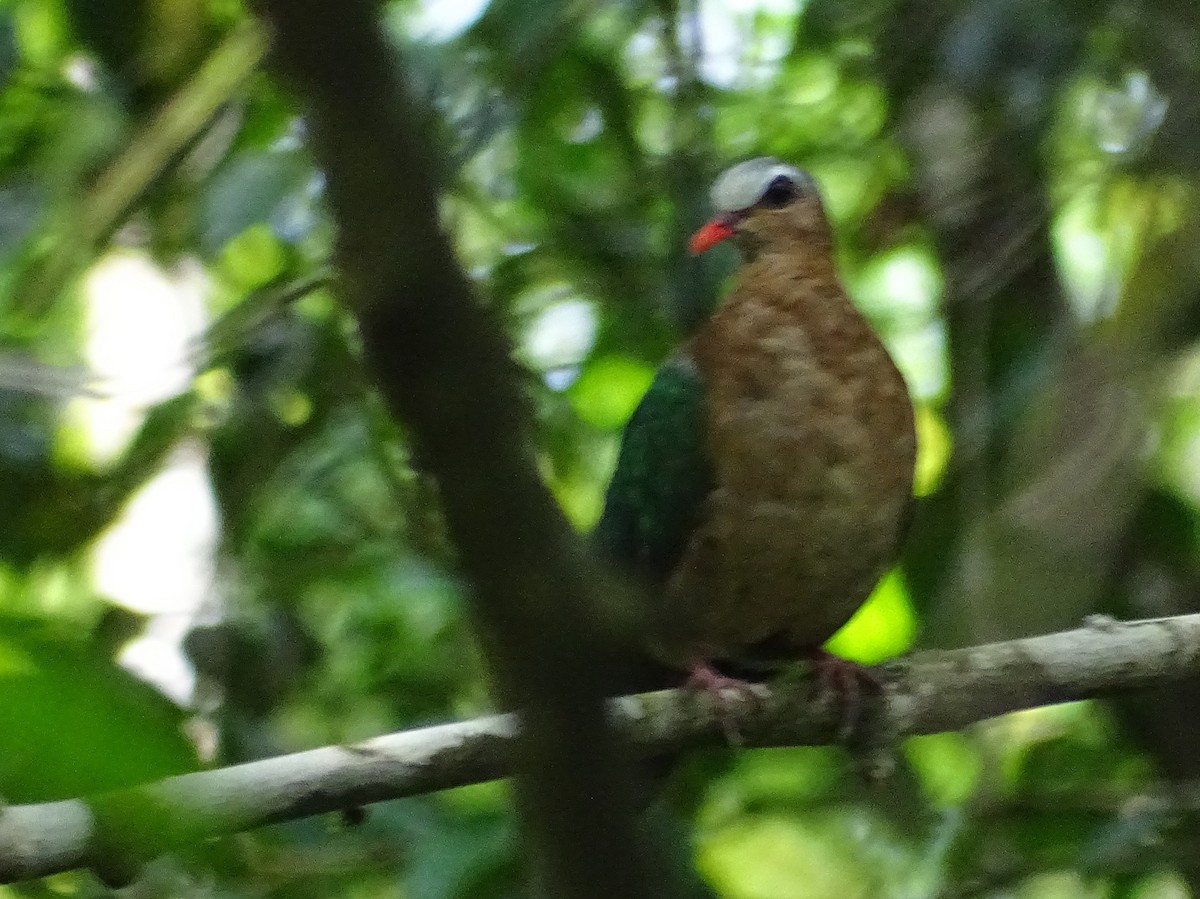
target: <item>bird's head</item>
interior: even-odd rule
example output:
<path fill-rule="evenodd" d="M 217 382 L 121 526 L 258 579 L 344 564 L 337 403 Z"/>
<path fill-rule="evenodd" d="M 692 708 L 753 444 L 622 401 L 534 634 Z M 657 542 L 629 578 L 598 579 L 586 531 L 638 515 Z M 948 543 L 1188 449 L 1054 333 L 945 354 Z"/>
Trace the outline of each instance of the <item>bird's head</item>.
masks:
<path fill-rule="evenodd" d="M 732 238 L 747 258 L 752 258 L 765 248 L 775 245 L 787 249 L 804 240 L 826 243 L 831 240 L 828 222 L 816 183 L 808 172 L 771 157 L 760 157 L 740 163 L 726 170 L 714 183 L 710 196 L 717 214 L 692 236 L 688 246 L 693 254 L 701 253 L 722 241 Z"/>

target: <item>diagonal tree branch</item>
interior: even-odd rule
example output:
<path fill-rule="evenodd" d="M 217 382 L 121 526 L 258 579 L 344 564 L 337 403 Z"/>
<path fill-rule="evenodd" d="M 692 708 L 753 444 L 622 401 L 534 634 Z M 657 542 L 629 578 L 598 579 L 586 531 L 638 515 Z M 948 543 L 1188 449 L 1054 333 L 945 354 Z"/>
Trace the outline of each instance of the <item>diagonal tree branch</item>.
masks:
<path fill-rule="evenodd" d="M 635 801 L 624 750 L 604 717 L 603 695 L 611 677 L 609 629 L 598 614 L 597 579 L 588 569 L 582 546 L 538 476 L 525 411 L 513 379 L 509 348 L 479 307 L 438 220 L 438 167 L 421 128 L 422 116 L 395 68 L 397 52 L 381 39 L 375 1 L 351 0 L 335 5 L 317 0 L 258 0 L 273 34 L 273 64 L 296 91 L 306 112 L 313 152 L 326 175 L 328 200 L 339 227 L 337 260 L 342 295 L 357 314 L 368 373 L 397 417 L 409 425 L 421 462 L 438 479 L 446 519 L 472 593 L 473 610 L 494 679 L 505 703 L 522 709 L 524 729 L 513 751 L 517 795 L 532 842 L 537 874 L 549 894 L 567 899 L 614 899 L 669 893 L 635 833 Z"/>
<path fill-rule="evenodd" d="M 262 28 L 251 20 L 231 31 L 188 82 L 136 133 L 119 156 L 112 160 L 85 194 L 62 215 L 61 238 L 53 252 L 40 262 L 19 293 L 19 311 L 32 320 L 44 314 L 91 259 L 96 251 L 118 229 L 150 189 L 176 163 L 189 146 L 201 136 L 224 104 L 228 103 L 248 77 L 260 66 L 266 48 Z"/>
<path fill-rule="evenodd" d="M 191 841 L 325 812 L 489 780 L 509 774 L 517 728 L 515 715 L 496 715 L 388 735 L 349 746 L 332 746 L 175 778 L 92 798 L 9 807 L 0 812 L 0 882 L 10 882 L 87 866 L 111 873 L 115 848 L 143 859 Z M 1126 623 L 1096 618 L 1078 630 L 952 651 L 922 653 L 882 669 L 883 695 L 870 704 L 855 741 L 889 749 L 900 737 L 956 729 L 1006 712 L 1160 686 L 1200 673 L 1200 614 Z M 814 697 L 807 681 L 771 687 L 761 700 L 735 700 L 728 719 L 703 698 L 678 689 L 613 700 L 609 713 L 642 757 L 665 756 L 687 748 L 723 743 L 725 730 L 732 723 L 746 746 L 814 745 L 834 742 L 841 723 L 837 708 Z"/>

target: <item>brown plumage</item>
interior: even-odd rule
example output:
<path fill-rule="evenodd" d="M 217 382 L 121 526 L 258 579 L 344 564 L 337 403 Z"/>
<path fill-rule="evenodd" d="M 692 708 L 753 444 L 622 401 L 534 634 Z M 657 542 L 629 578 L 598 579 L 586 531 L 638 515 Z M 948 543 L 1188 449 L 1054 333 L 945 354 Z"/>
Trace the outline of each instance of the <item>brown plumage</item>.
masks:
<path fill-rule="evenodd" d="M 664 370 L 696 382 L 704 397 L 698 412 L 707 477 L 673 559 L 659 574 L 651 623 L 655 655 L 677 668 L 698 670 L 713 662 L 752 663 L 765 654 L 797 656 L 816 649 L 851 617 L 896 555 L 910 506 L 915 449 L 913 410 L 904 382 L 879 338 L 848 298 L 835 271 L 832 236 L 819 195 L 809 175 L 775 160 L 758 158 L 729 170 L 713 188 L 720 215 L 693 239 L 698 250 L 731 236 L 746 259 L 727 301 Z M 656 412 L 651 408 L 635 413 L 622 450 L 622 462 L 653 445 L 633 429 L 647 430 Z M 632 492 L 619 467 L 605 513 L 610 534 Z M 652 389 L 642 404 L 668 408 Z"/>

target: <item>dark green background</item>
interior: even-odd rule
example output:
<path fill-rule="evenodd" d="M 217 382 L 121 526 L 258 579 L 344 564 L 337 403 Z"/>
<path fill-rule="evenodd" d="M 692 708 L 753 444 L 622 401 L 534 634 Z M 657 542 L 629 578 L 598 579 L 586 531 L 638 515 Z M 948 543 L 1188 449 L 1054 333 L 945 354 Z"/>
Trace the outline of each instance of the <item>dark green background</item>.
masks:
<path fill-rule="evenodd" d="M 444 220 L 484 301 L 510 334 L 537 420 L 541 471 L 578 527 L 594 524 L 621 427 L 663 356 L 706 315 L 735 261 L 727 249 L 694 261 L 683 243 L 705 216 L 707 184 L 726 164 L 766 152 L 810 168 L 827 194 L 848 287 L 891 345 L 917 397 L 921 444 L 917 522 L 904 559 L 833 648 L 870 662 L 919 646 L 952 646 L 1060 629 L 1096 612 L 1132 617 L 1182 613 L 1200 607 L 1200 355 L 1200 9 L 1193 0 L 811 0 L 804 4 L 494 2 L 461 34 L 413 40 L 432 16 L 411 3 L 381 4 L 382 22 L 405 56 L 439 154 Z M 243 8 L 232 0 L 9 0 L 0 4 L 0 792 L 9 803 L 70 796 L 163 775 L 474 714 L 489 706 L 433 488 L 361 375 L 354 329 L 327 287 L 333 231 L 291 98 L 264 73 L 238 78 L 259 52 Z M 1200 764 L 1200 685 L 1127 702 L 1036 710 L 956 733 L 906 741 L 895 778 L 868 789 L 837 748 L 705 754 L 673 778 L 669 795 L 694 832 L 698 867 L 721 895 L 743 899 L 985 896 L 1171 899 L 1200 894 L 1200 835 L 1192 793 Z M 458 898 L 519 895 L 518 834 L 503 783 L 377 806 L 354 828 L 331 816 L 231 838 L 156 863 L 137 896 Z M 112 661 L 143 622 L 97 593 L 90 574 L 92 544 L 183 439 L 204 449 L 221 523 L 217 565 L 223 620 L 193 629 L 184 646 L 198 677 L 196 708 L 180 709 Z M 208 273 L 210 321 L 193 391 L 153 408 L 123 454 L 100 463 L 71 413 L 87 380 L 85 272 L 114 251 L 174 269 L 190 259 Z M 0 896 L 107 896 L 89 873 L 0 889 Z M 587 335 L 546 347 L 548 315 Z"/>

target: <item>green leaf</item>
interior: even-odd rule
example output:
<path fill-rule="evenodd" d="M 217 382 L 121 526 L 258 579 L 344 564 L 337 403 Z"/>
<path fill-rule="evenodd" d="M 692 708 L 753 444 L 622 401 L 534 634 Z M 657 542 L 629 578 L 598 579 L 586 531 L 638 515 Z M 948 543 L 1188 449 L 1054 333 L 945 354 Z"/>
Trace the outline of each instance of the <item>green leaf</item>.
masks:
<path fill-rule="evenodd" d="M 220 256 L 220 268 L 234 288 L 252 290 L 267 285 L 284 272 L 288 259 L 288 255 L 284 246 L 266 224 L 254 224 L 226 244 Z"/>
<path fill-rule="evenodd" d="M 35 68 L 48 69 L 57 66 L 66 50 L 68 39 L 68 24 L 62 8 L 58 2 L 25 2 L 17 5 L 15 20 L 15 32 L 22 59 Z"/>
<path fill-rule="evenodd" d="M 705 837 L 699 848 L 698 867 L 726 899 L 809 899 L 813 897 L 870 896 L 870 877 L 847 851 L 847 844 L 834 833 L 805 821 L 780 815 L 748 817 Z"/>
<path fill-rule="evenodd" d="M 595 359 L 586 366 L 569 391 L 569 395 L 581 418 L 595 427 L 610 430 L 620 427 L 630 416 L 653 379 L 655 371 L 645 363 L 626 357 L 613 355 Z"/>
<path fill-rule="evenodd" d="M 843 628 L 826 643 L 826 648 L 839 656 L 866 664 L 874 664 L 901 654 L 911 647 L 916 635 L 917 625 L 916 614 L 909 599 L 903 577 L 899 569 L 894 569 L 882 579 L 866 602 Z"/>
<path fill-rule="evenodd" d="M 972 794 L 978 782 L 982 767 L 980 755 L 970 738 L 960 733 L 950 732 L 909 738 L 904 744 L 903 750 L 909 762 L 919 775 L 922 786 L 932 803 L 939 806 L 961 806 Z"/>
<path fill-rule="evenodd" d="M 0 755 L 0 793 L 11 802 L 31 802 L 66 798 L 127 786 L 197 768 L 195 753 L 182 731 L 183 713 L 161 695 L 84 644 L 39 637 L 12 620 L 0 621 L 0 730 L 5 736 L 5 750 Z"/>

